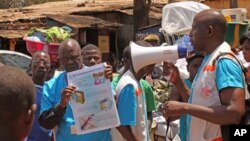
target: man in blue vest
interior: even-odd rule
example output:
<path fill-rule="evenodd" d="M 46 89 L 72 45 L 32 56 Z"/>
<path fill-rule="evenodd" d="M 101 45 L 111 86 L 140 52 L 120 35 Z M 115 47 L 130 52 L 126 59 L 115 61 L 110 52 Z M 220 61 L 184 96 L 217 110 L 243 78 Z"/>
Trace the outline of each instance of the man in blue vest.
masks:
<path fill-rule="evenodd" d="M 32 79 L 35 85 L 36 93 L 36 97 L 37 111 L 36 111 L 34 123 L 30 134 L 29 135 L 27 139 L 27 141 L 49 141 L 53 140 L 52 131 L 50 130 L 45 129 L 39 125 L 38 120 L 41 104 L 41 100 L 43 88 L 47 75 L 49 71 L 50 65 L 50 57 L 47 52 L 39 51 L 34 54 L 32 58 L 31 63 Z"/>

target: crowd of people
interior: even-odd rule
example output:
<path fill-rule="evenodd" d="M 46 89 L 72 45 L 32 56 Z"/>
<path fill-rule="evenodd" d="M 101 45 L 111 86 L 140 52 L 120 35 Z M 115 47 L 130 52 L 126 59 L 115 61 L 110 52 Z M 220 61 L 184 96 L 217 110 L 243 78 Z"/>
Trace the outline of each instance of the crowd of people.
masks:
<path fill-rule="evenodd" d="M 75 131 L 75 121 L 69 101 L 76 90 L 76 86 L 68 85 L 66 73 L 86 68 L 102 63 L 102 54 L 100 49 L 96 45 L 88 44 L 81 48 L 78 42 L 73 39 L 67 39 L 61 43 L 58 52 L 62 70 L 52 77 L 51 75 L 51 64 L 50 57 L 46 52 L 40 51 L 33 54 L 31 62 L 31 70 L 29 75 L 17 68 L 0 65 L 0 141 L 147 141 L 154 140 L 150 135 L 150 130 L 153 120 L 153 112 L 158 110 L 155 103 L 155 92 L 153 88 L 155 64 L 149 64 L 135 73 L 132 63 L 131 51 L 129 46 L 124 49 L 122 58 L 124 67 L 118 74 L 114 76 L 113 67 L 106 64 L 104 73 L 106 78 L 110 80 L 113 94 L 115 99 L 121 126 L 111 129 L 107 129 L 80 135 L 77 135 Z M 242 65 L 234 52 L 232 52 L 230 45 L 224 41 L 227 25 L 225 18 L 220 12 L 212 9 L 202 11 L 196 15 L 193 21 L 192 28 L 189 34 L 191 43 L 194 48 L 194 52 L 187 57 L 187 69 L 189 73 L 189 78 L 182 79 L 179 69 L 172 63 L 164 62 L 161 76 L 170 76 L 170 80 L 164 80 L 164 77 L 158 77 L 164 81 L 170 81 L 173 85 L 169 99 L 160 106 L 160 111 L 167 121 L 172 121 L 176 119 L 180 119 L 180 129 L 173 139 L 184 141 L 227 141 L 229 136 L 225 136 L 223 128 L 225 125 L 240 124 L 245 112 L 245 99 L 249 97 L 245 76 L 242 70 Z M 239 42 L 243 53 L 244 59 L 250 63 L 250 32 L 246 32 L 241 38 Z M 159 38 L 157 35 L 149 35 L 142 41 L 136 41 L 135 43 L 141 46 L 152 47 L 160 45 Z M 219 55 L 222 53 L 226 55 Z"/>

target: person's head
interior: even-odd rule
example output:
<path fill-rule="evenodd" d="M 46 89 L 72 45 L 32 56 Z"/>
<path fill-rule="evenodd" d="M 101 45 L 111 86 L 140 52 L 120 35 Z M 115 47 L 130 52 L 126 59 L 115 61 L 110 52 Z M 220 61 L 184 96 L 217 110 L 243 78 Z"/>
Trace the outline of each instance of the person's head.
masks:
<path fill-rule="evenodd" d="M 242 49 L 244 57 L 244 59 L 248 62 L 250 62 L 250 31 L 247 32 L 241 36 L 240 41 L 240 45 Z"/>
<path fill-rule="evenodd" d="M 60 46 L 58 50 L 59 55 L 59 59 L 62 66 L 65 71 L 68 72 L 74 71 L 82 68 L 83 67 L 83 63 L 82 59 L 81 50 L 79 43 L 76 40 L 72 39 L 68 39 L 64 41 L 63 41 Z"/>
<path fill-rule="evenodd" d="M 125 72 L 129 69 L 130 69 L 131 64 L 132 66 L 130 51 L 130 47 L 128 46 L 126 47 L 125 47 L 123 51 L 122 60 L 124 67 L 124 72 Z"/>
<path fill-rule="evenodd" d="M 41 51 L 34 53 L 34 56 L 33 54 L 31 62 L 32 76 L 33 80 L 37 80 L 36 79 L 45 81 L 46 78 L 49 70 L 50 68 L 50 57 L 48 53 Z"/>
<path fill-rule="evenodd" d="M 89 44 L 85 46 L 82 49 L 82 53 L 83 61 L 84 65 L 88 66 L 92 66 L 98 64 L 100 64 L 102 61 L 102 54 L 99 48 L 96 46 L 92 44 Z"/>
<path fill-rule="evenodd" d="M 160 44 L 160 39 L 158 35 L 154 34 L 150 34 L 148 35 L 142 40 L 148 42 L 149 43 L 153 46 L 159 46 Z"/>
<path fill-rule="evenodd" d="M 216 48 L 225 41 L 224 40 L 224 39 L 226 31 L 227 25 L 226 21 L 224 17 L 220 12 L 215 10 L 209 9 L 210 10 L 205 10 L 197 14 L 194 18 L 192 26 L 191 33 L 190 31 L 191 42 L 193 46 L 195 51 L 200 52 L 205 52 L 209 54 L 213 52 L 215 48 Z"/>
<path fill-rule="evenodd" d="M 17 68 L 9 66 L 0 67 L 0 124 L 0 134 L 1 140 L 7 141 L 8 140 L 13 140 L 20 141 L 24 140 L 29 133 L 33 123 L 35 110 L 36 110 L 35 97 L 35 93 L 34 84 L 29 76 L 23 71 Z"/>
<path fill-rule="evenodd" d="M 187 69 L 189 73 L 189 78 L 192 82 L 194 79 L 195 75 L 196 75 L 199 68 L 200 67 L 203 60 L 205 56 L 205 54 L 200 52 L 198 52 L 190 54 L 187 58 Z"/>
<path fill-rule="evenodd" d="M 124 71 L 125 73 L 128 69 L 132 69 L 133 70 L 131 55 L 131 49 L 130 47 L 126 47 L 123 52 L 123 59 L 122 57 L 124 65 L 125 69 L 124 67 Z M 155 64 L 150 64 L 140 69 L 136 74 L 137 76 L 142 78 L 143 77 L 146 75 L 148 75 L 152 73 L 154 68 Z M 147 47 L 151 47 L 153 46 L 149 43 L 145 41 L 136 41 L 135 43 L 141 46 Z"/>

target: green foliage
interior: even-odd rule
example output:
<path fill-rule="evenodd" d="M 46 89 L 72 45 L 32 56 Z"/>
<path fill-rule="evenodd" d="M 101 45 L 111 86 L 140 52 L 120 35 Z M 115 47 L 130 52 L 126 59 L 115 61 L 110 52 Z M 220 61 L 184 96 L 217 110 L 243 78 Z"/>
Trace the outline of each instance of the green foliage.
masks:
<path fill-rule="evenodd" d="M 45 40 L 44 41 L 48 43 L 60 43 L 65 40 L 69 38 L 70 38 L 70 31 L 67 31 L 64 29 L 68 27 L 62 27 L 62 28 L 54 26 L 55 27 L 52 27 L 48 29 L 35 28 L 31 28 L 28 34 L 28 36 L 35 36 L 40 37 L 41 41 L 44 37 Z"/>

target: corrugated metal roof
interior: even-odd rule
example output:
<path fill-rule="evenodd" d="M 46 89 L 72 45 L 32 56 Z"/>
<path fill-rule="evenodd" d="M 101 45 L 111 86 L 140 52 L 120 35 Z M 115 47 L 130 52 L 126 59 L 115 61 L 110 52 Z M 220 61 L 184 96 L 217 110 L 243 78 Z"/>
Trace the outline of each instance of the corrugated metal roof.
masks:
<path fill-rule="evenodd" d="M 0 30 L 0 37 L 12 39 L 23 38 L 26 33 L 29 31 L 26 30 Z"/>
<path fill-rule="evenodd" d="M 131 0 L 96 0 L 92 2 L 77 1 L 77 2 L 68 1 L 64 1 L 50 2 L 42 4 L 36 5 L 32 5 L 27 7 L 19 8 L 15 8 L 3 10 L 0 10 L 0 22 L 12 22 L 17 21 L 21 19 L 24 20 L 28 20 L 40 18 L 44 18 L 43 14 L 71 14 L 75 12 L 82 12 L 84 13 L 96 11 L 104 11 L 102 12 L 109 11 L 113 11 L 119 9 L 121 9 L 133 6 L 133 1 Z"/>
<path fill-rule="evenodd" d="M 74 28 L 97 28 L 118 27 L 122 25 L 122 24 L 117 23 L 113 23 L 106 21 L 105 21 L 101 19 L 89 16 L 85 16 L 69 15 L 62 15 L 58 14 L 56 15 L 50 14 L 48 14 L 45 16 L 56 21 L 64 24 Z"/>
<path fill-rule="evenodd" d="M 96 0 L 87 2 L 81 1 L 80 0 L 76 2 L 68 1 L 64 1 L 50 2 L 42 4 L 27 6 L 29 7 L 18 8 L 14 8 L 10 9 L 0 10 L 0 22 L 14 22 L 20 20 L 29 20 L 41 18 L 44 18 L 43 14 L 62 14 L 67 15 L 77 13 L 82 13 L 86 14 L 94 12 L 100 12 L 117 11 L 127 9 L 133 9 L 133 0 Z M 153 0 L 151 5 L 158 4 L 165 4 L 169 2 L 166 0 Z M 128 14 L 132 13 L 125 10 L 124 12 Z"/>

